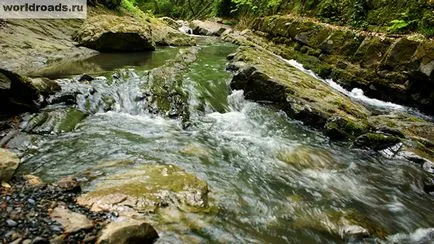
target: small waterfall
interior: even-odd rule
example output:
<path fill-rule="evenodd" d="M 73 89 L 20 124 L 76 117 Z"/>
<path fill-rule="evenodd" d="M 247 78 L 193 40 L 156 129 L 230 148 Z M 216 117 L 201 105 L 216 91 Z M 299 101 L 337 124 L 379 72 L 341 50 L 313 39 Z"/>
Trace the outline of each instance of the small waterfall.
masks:
<path fill-rule="evenodd" d="M 58 81 L 62 87 L 62 92 L 61 92 L 51 99 L 60 99 L 71 94 L 76 94 L 76 100 L 77 106 L 80 110 L 94 113 L 112 111 L 121 112 L 135 115 L 145 113 L 147 104 L 146 93 L 144 89 L 147 79 L 147 75 L 140 76 L 132 69 L 122 69 L 112 75 L 109 79 L 105 77 L 97 77 L 90 83 L 79 82 L 77 78 L 73 79 L 63 79 Z"/>
<path fill-rule="evenodd" d="M 377 108 L 384 108 L 389 110 L 404 111 L 406 110 L 406 107 L 396 104 L 390 102 L 386 102 L 376 99 L 370 98 L 364 95 L 363 89 L 355 88 L 351 90 L 353 91 L 349 91 L 344 88 L 331 79 L 323 79 L 316 74 L 312 70 L 305 69 L 303 65 L 295 60 L 287 60 L 282 58 L 282 60 L 301 71 L 327 84 L 334 89 L 346 95 L 355 100 L 367 105 Z"/>
<path fill-rule="evenodd" d="M 422 113 L 415 109 L 404 106 L 390 102 L 386 102 L 381 100 L 368 97 L 365 95 L 363 90 L 359 88 L 353 88 L 350 92 L 337 83 L 331 79 L 324 79 L 320 77 L 315 73 L 311 70 L 306 69 L 302 64 L 293 59 L 289 60 L 282 58 L 284 57 L 279 56 L 280 59 L 288 64 L 305 73 L 327 84 L 334 89 L 349 97 L 353 100 L 361 103 L 377 111 L 382 112 L 405 112 L 423 119 L 431 121 L 433 120 L 433 118 Z"/>
<path fill-rule="evenodd" d="M 180 21 L 177 21 L 180 26 L 178 29 L 180 31 L 186 34 L 191 35 L 193 34 L 193 31 L 189 26 L 187 21 L 178 20 Z"/>

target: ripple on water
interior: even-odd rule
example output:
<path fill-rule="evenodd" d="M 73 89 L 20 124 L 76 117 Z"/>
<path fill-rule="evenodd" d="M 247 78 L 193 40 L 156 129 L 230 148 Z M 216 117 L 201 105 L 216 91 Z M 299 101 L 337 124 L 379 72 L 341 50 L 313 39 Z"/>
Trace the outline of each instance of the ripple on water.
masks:
<path fill-rule="evenodd" d="M 47 135 L 36 141 L 38 149 L 27 155 L 22 170 L 34 172 L 49 180 L 53 180 L 63 175 L 82 173 L 91 180 L 86 189 L 91 189 L 94 181 L 120 172 L 131 167 L 125 163 L 102 169 L 94 169 L 99 161 L 128 160 L 135 165 L 160 164 L 173 164 L 207 182 L 210 189 L 210 198 L 214 199 L 217 210 L 213 215 L 186 212 L 167 209 L 165 224 L 159 242 L 241 242 L 264 243 L 309 242 L 341 242 L 344 231 L 365 229 L 376 236 L 385 237 L 391 242 L 412 242 L 432 240 L 432 227 L 434 223 L 433 199 L 420 190 L 420 181 L 424 175 L 416 167 L 401 160 L 389 160 L 377 155 L 331 143 L 321 134 L 304 127 L 298 122 L 288 119 L 284 114 L 267 106 L 245 101 L 241 91 L 228 92 L 227 85 L 229 75 L 224 73 L 225 57 L 235 48 L 222 45 L 203 47 L 196 63 L 185 76 L 185 89 L 189 91 L 192 108 L 192 126 L 184 130 L 178 121 L 154 115 L 131 113 L 121 110 L 105 112 L 101 111 L 88 117 L 80 123 L 75 131 L 58 135 Z M 114 90 L 123 88 L 119 84 Z"/>

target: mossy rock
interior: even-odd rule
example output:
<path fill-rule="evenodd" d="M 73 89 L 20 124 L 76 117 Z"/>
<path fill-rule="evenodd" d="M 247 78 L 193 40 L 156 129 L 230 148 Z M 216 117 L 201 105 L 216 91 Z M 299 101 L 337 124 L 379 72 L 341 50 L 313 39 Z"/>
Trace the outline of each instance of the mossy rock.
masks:
<path fill-rule="evenodd" d="M 57 132 L 68 132 L 72 131 L 76 128 L 77 124 L 81 122 L 83 120 L 88 116 L 88 114 L 79 110 L 72 108 L 67 111 L 64 117 L 59 124 L 56 129 Z"/>
<path fill-rule="evenodd" d="M 60 133 L 73 131 L 80 122 L 86 118 L 88 114 L 79 110 L 72 108 L 68 109 L 62 109 L 46 110 L 34 115 L 27 123 L 24 131 L 31 133 L 40 134 Z"/>
<path fill-rule="evenodd" d="M 144 21 L 140 21 L 134 18 L 126 16 L 122 17 L 111 15 L 98 15 L 87 19 L 73 37 L 80 45 L 100 51 L 113 52 L 127 52 L 151 50 L 155 50 L 155 44 L 152 38 L 152 32 L 150 24 Z"/>
<path fill-rule="evenodd" d="M 324 78 L 332 78 L 336 81 L 341 82 L 349 89 L 356 88 L 361 88 L 365 90 L 368 96 L 409 106 L 418 107 L 421 111 L 432 114 L 434 106 L 434 94 L 429 87 L 433 85 L 434 75 L 434 51 L 432 41 L 427 39 L 420 35 L 413 35 L 401 38 L 386 37 L 379 35 L 371 35 L 346 28 L 335 27 L 306 18 L 289 15 L 281 16 L 275 15 L 254 20 L 253 29 L 265 33 L 262 37 L 266 37 L 276 43 L 271 43 L 256 36 L 251 36 L 248 32 L 244 36 L 252 42 L 288 59 L 294 59 Z M 347 9 L 348 2 L 336 4 L 338 9 Z M 337 67 L 340 63 L 346 63 L 345 68 Z M 413 2 L 411 6 L 418 5 Z M 238 42 L 242 44 L 248 43 Z"/>
<path fill-rule="evenodd" d="M 149 212 L 154 212 L 160 207 L 172 205 L 191 211 L 198 211 L 205 210 L 208 206 L 208 186 L 206 182 L 201 180 L 195 176 L 174 165 L 167 165 L 147 164 L 145 165 L 138 165 L 125 171 L 98 179 L 95 187 L 89 192 L 79 197 L 76 201 L 81 205 L 89 207 L 94 211 Z"/>
<path fill-rule="evenodd" d="M 358 136 L 363 134 L 369 131 L 370 127 L 367 121 L 362 119 L 358 120 L 349 120 L 342 117 L 336 116 L 332 116 L 334 117 L 329 118 L 325 126 L 325 133 L 331 138 L 335 140 L 350 139 L 354 139 Z"/>
<path fill-rule="evenodd" d="M 302 145 L 290 149 L 282 151 L 277 154 L 277 158 L 282 161 L 295 167 L 301 169 L 313 168 L 314 169 L 326 169 L 335 167 L 337 164 L 336 159 L 334 159 L 330 152 L 320 148 Z"/>
<path fill-rule="evenodd" d="M 180 49 L 176 57 L 168 61 L 162 66 L 151 70 L 148 74 L 148 81 L 142 89 L 149 90 L 152 95 L 150 97 L 150 106 L 147 110 L 152 113 L 158 113 L 173 118 L 181 118 L 185 124 L 189 119 L 189 112 L 187 104 L 188 97 L 182 88 L 183 75 L 190 65 L 196 60 L 199 48 L 197 47 L 189 47 L 191 48 Z"/>
<path fill-rule="evenodd" d="M 413 57 L 416 51 L 421 43 L 417 41 L 415 41 L 405 38 L 401 38 L 394 43 L 389 49 L 384 60 L 381 62 L 380 67 L 387 70 L 394 70 L 398 71 L 403 70 L 409 71 L 414 70 L 418 70 L 419 66 L 417 62 L 413 62 Z"/>
<path fill-rule="evenodd" d="M 395 145 L 401 142 L 401 138 L 396 136 L 379 133 L 368 133 L 358 137 L 355 141 L 354 144 L 356 147 L 369 148 L 377 151 L 385 149 Z"/>
<path fill-rule="evenodd" d="M 312 126 L 322 128 L 326 123 L 328 119 L 335 115 L 350 121 L 356 121 L 360 119 L 364 119 L 368 116 L 369 112 L 366 108 L 353 102 L 347 97 L 340 93 L 321 81 L 314 78 L 293 67 L 277 57 L 254 48 L 240 47 L 231 63 L 238 66 L 240 62 L 244 64 L 234 77 L 231 83 L 231 87 L 235 89 L 244 89 L 246 98 L 258 101 L 270 101 L 286 112 L 290 116 Z"/>
<path fill-rule="evenodd" d="M 152 30 L 152 38 L 154 42 L 158 45 L 163 46 L 193 46 L 197 44 L 194 38 L 184 33 L 180 32 L 177 28 L 173 28 L 174 24 L 170 20 L 169 22 L 173 24 L 165 24 L 169 21 L 165 16 L 163 21 L 155 20 L 150 23 Z"/>
<path fill-rule="evenodd" d="M 391 44 L 391 40 L 388 39 L 384 40 L 374 36 L 375 37 L 366 37 L 357 50 L 352 58 L 353 61 L 360 63 L 360 67 L 372 68 L 376 68 L 380 63 L 386 54 L 387 51 Z"/>

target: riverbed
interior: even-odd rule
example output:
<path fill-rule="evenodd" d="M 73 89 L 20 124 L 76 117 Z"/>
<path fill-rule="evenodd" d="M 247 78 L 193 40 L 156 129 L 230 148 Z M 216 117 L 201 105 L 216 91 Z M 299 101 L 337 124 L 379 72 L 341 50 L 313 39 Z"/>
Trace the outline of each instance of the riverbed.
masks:
<path fill-rule="evenodd" d="M 430 241 L 434 224 L 433 197 L 422 191 L 424 174 L 417 165 L 401 159 L 387 159 L 378 153 L 352 148 L 347 143 L 334 143 L 321 133 L 289 118 L 285 114 L 270 106 L 245 100 L 242 91 L 230 90 L 229 85 L 231 74 L 225 70 L 226 56 L 236 50 L 236 46 L 226 42 L 201 46 L 197 59 L 183 75 L 182 90 L 188 94 L 189 126 L 183 126 L 180 120 L 145 112 L 139 100 L 134 99 L 149 69 L 162 65 L 163 61 L 174 57 L 176 48 L 155 52 L 164 59 L 147 56 L 133 55 L 133 59 L 115 56 L 96 58 L 88 62 L 101 67 L 91 74 L 97 78 L 89 83 L 77 82 L 74 74 L 56 75 L 64 93 L 76 89 L 89 91 L 74 107 L 90 114 L 70 132 L 35 135 L 29 141 L 31 150 L 24 151 L 21 172 L 34 174 L 49 182 L 68 175 L 76 175 L 82 179 L 85 191 L 91 191 L 105 177 L 121 172 L 128 172 L 147 164 L 175 165 L 207 182 L 210 190 L 210 204 L 216 210 L 211 213 L 186 213 L 181 217 L 161 220 L 158 215 L 149 215 L 160 235 L 158 243 L 194 242 L 253 243 L 288 243 L 339 242 L 350 241 L 342 235 L 346 228 L 355 224 L 364 226 L 372 234 L 367 240 L 382 239 L 392 241 Z M 114 160 L 128 160 L 134 162 L 134 166 L 122 164 L 111 168 L 97 167 L 105 162 Z M 97 104 L 102 98 L 101 94 L 110 95 L 114 101 L 111 109 L 105 109 Z M 70 108 L 66 106 L 53 105 L 44 109 L 54 110 Z"/>

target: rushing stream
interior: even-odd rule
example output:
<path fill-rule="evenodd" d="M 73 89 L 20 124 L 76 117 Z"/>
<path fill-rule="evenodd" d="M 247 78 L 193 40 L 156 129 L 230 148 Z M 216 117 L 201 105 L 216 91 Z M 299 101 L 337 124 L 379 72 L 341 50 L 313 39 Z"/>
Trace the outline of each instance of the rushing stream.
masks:
<path fill-rule="evenodd" d="M 25 155 L 22 171 L 31 172 L 50 182 L 62 176 L 92 171 L 102 161 L 131 159 L 137 164 L 155 163 L 177 165 L 209 183 L 211 203 L 218 209 L 215 213 L 188 213 L 178 221 L 164 223 L 156 227 L 160 234 L 159 243 L 193 242 L 254 243 L 281 243 L 344 242 L 340 235 L 343 219 L 355 219 L 376 230 L 376 234 L 391 242 L 400 241 L 428 243 L 433 237 L 434 218 L 433 197 L 420 190 L 424 173 L 416 166 L 404 160 L 391 160 L 363 150 L 349 149 L 348 145 L 331 143 L 325 136 L 304 126 L 272 108 L 244 100 L 242 91 L 229 91 L 230 74 L 225 71 L 226 56 L 235 50 L 235 46 L 228 44 L 216 44 L 202 47 L 197 60 L 184 75 L 183 88 L 188 91 L 191 126 L 183 130 L 180 121 L 142 112 L 141 105 L 134 97 L 146 70 L 155 66 L 138 61 L 129 67 L 106 72 L 90 85 L 69 84 L 68 79 L 60 80 L 64 89 L 87 89 L 91 86 L 112 96 L 115 104 L 108 113 L 98 105 L 102 97 L 93 96 L 93 103 L 79 102 L 79 108 L 93 111 L 73 132 L 44 135 L 35 140 L 33 150 Z M 106 174 L 128 170 L 128 166 L 119 165 L 117 169 L 100 169 Z M 123 83 L 111 82 L 114 73 L 123 78 Z M 85 186 L 85 191 L 93 188 L 93 182 Z"/>

